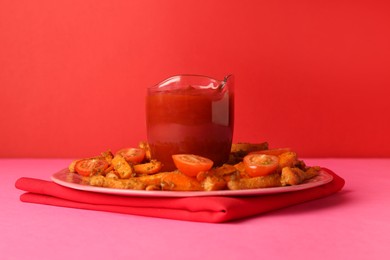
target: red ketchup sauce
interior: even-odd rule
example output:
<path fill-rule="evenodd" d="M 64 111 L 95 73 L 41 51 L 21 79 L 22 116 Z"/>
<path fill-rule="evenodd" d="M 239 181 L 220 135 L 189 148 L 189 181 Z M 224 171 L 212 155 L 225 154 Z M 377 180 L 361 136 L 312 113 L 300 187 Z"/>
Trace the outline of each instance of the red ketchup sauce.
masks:
<path fill-rule="evenodd" d="M 164 164 L 163 170 L 168 171 L 176 169 L 172 159 L 172 154 L 194 154 L 209 158 L 214 161 L 214 166 L 218 166 L 228 161 L 232 142 L 234 118 L 234 95 L 232 90 L 227 88 L 222 91 L 215 89 L 201 89 L 188 85 L 180 88 L 164 89 L 149 89 L 146 101 L 146 113 L 148 142 L 150 146 L 152 158 L 160 161 Z"/>

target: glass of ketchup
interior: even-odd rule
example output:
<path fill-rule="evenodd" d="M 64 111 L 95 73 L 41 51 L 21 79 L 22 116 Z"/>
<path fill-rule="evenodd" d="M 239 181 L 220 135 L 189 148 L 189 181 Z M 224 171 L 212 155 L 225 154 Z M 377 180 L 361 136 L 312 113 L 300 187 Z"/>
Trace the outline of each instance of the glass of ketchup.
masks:
<path fill-rule="evenodd" d="M 146 113 L 147 137 L 150 148 L 152 158 L 163 162 L 163 170 L 168 171 L 176 169 L 172 159 L 172 154 L 193 154 L 202 156 L 210 159 L 214 162 L 214 166 L 219 166 L 228 161 L 230 153 L 232 141 L 234 120 L 234 79 L 233 75 L 226 76 L 223 80 L 217 80 L 206 76 L 194 75 L 178 75 L 169 78 L 154 86 L 148 88 L 146 103 Z"/>

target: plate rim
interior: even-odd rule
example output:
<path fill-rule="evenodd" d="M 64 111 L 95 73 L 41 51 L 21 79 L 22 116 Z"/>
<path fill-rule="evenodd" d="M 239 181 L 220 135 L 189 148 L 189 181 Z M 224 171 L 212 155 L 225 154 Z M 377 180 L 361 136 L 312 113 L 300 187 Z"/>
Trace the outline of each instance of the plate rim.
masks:
<path fill-rule="evenodd" d="M 71 172 L 66 168 L 55 173 L 51 176 L 51 180 L 55 183 L 62 186 L 76 190 L 104 194 L 119 195 L 133 197 L 178 197 L 200 197 L 223 196 L 227 197 L 242 196 L 257 196 L 298 191 L 321 186 L 330 182 L 333 180 L 333 176 L 322 168 L 317 176 L 305 183 L 297 185 L 278 187 L 262 188 L 256 189 L 234 190 L 203 191 L 153 191 L 139 190 L 123 189 L 100 187 L 77 183 L 70 182 L 63 180 L 62 176 Z"/>

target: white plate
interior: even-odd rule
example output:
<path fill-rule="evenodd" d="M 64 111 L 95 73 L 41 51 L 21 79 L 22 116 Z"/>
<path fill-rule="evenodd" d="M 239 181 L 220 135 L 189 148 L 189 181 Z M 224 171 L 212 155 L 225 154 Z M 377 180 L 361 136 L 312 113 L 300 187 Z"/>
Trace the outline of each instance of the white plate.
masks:
<path fill-rule="evenodd" d="M 277 187 L 256 189 L 244 190 L 231 190 L 209 191 L 189 191 L 185 192 L 177 191 L 151 191 L 141 190 L 119 189 L 109 188 L 90 186 L 84 181 L 80 175 L 69 172 L 67 168 L 52 175 L 51 179 L 58 184 L 73 189 L 93 192 L 119 195 L 126 196 L 149 197 L 186 197 L 209 196 L 254 196 L 279 193 L 290 192 L 308 189 L 326 184 L 333 180 L 333 176 L 323 170 L 320 171 L 319 175 L 302 184 L 291 186 Z"/>

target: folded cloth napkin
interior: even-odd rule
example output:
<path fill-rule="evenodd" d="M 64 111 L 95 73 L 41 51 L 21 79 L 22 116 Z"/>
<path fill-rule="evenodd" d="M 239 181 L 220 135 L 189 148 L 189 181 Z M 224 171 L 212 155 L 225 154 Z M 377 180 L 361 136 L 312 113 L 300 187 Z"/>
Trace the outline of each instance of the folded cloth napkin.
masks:
<path fill-rule="evenodd" d="M 191 221 L 216 223 L 229 221 L 253 216 L 273 210 L 320 198 L 336 193 L 343 188 L 345 181 L 330 170 L 323 169 L 333 176 L 333 180 L 326 184 L 309 189 L 290 192 L 256 196 L 244 197 L 225 197 L 221 196 L 205 197 L 140 197 L 122 196 L 76 190 L 59 185 L 53 182 L 25 177 L 18 179 L 15 184 L 17 189 L 28 191 L 20 196 L 21 201 L 26 202 L 59 206 L 84 209 L 104 211 L 136 215 Z"/>

